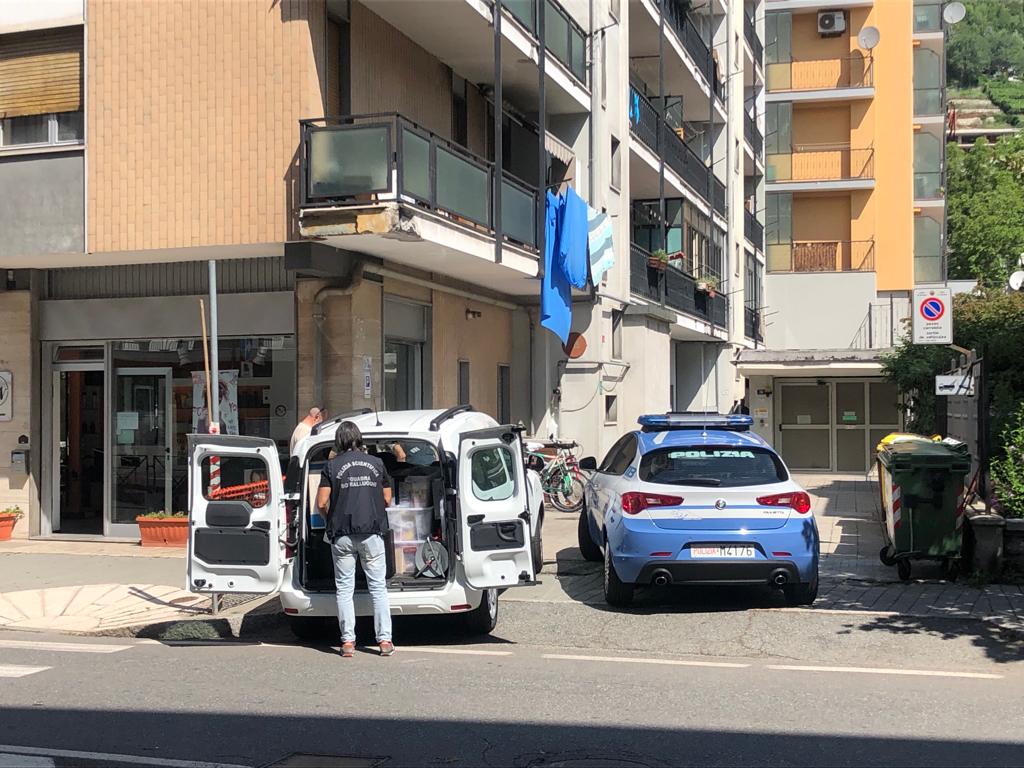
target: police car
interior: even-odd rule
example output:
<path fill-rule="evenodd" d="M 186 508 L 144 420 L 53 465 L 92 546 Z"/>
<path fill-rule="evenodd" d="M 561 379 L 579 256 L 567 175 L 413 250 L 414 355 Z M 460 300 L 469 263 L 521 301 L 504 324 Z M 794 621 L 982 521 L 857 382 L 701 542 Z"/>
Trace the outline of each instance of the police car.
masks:
<path fill-rule="evenodd" d="M 581 468 L 592 471 L 578 528 L 579 546 L 586 560 L 603 561 L 605 601 L 616 607 L 630 604 L 636 586 L 679 584 L 722 585 L 768 585 L 782 589 L 789 605 L 810 605 L 818 596 L 819 537 L 808 494 L 794 482 L 780 456 L 762 439 L 750 431 L 751 416 L 684 413 L 641 416 L 638 429 L 620 438 L 599 465 L 593 457 L 581 460 Z"/>
<path fill-rule="evenodd" d="M 497 624 L 499 591 L 534 584 L 543 563 L 543 496 L 539 476 L 526 468 L 520 432 L 464 405 L 446 410 L 362 412 L 342 415 L 316 426 L 311 435 L 298 444 L 283 477 L 275 442 L 264 438 L 224 435 L 189 435 L 190 532 L 188 546 L 188 589 L 200 593 L 276 593 L 296 635 L 314 640 L 338 621 L 331 547 L 324 537 L 325 522 L 314 505 L 321 472 L 331 452 L 340 421 L 349 419 L 360 428 L 366 450 L 382 459 L 393 481 L 394 500 L 387 539 L 389 600 L 393 615 L 450 615 L 472 634 L 489 633 Z M 361 570 L 357 572 L 355 602 L 357 615 L 373 615 Z"/>

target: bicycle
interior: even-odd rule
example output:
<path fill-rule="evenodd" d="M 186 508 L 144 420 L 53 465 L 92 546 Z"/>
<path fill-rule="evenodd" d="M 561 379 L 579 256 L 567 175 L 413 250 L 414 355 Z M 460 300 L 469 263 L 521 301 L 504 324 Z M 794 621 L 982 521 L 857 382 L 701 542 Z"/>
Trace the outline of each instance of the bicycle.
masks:
<path fill-rule="evenodd" d="M 579 447 L 577 442 L 553 442 L 549 446 L 557 449 L 557 454 L 553 457 L 537 452 L 530 452 L 530 456 L 541 460 L 543 464 L 539 471 L 543 491 L 546 497 L 557 510 L 567 513 L 577 513 L 582 507 L 584 496 L 584 477 L 580 469 L 574 450 Z"/>

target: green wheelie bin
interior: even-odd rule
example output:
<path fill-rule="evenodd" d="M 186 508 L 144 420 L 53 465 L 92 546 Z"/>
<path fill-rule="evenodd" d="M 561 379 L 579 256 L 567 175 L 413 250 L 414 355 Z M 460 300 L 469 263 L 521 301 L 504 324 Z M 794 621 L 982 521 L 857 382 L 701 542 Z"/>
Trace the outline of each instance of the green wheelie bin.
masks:
<path fill-rule="evenodd" d="M 964 478 L 971 470 L 971 460 L 966 443 L 948 439 L 939 441 L 922 437 L 879 444 L 877 456 L 886 541 L 879 558 L 886 565 L 895 565 L 902 581 L 911 578 L 911 560 L 938 560 L 942 562 L 948 579 L 955 579 L 959 572 L 961 552 L 963 515 L 959 502 L 963 490 Z"/>

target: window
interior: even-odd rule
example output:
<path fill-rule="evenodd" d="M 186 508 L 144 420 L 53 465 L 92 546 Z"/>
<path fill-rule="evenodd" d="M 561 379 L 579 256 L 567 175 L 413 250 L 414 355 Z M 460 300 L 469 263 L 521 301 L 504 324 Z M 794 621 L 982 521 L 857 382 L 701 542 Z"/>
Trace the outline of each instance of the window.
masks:
<path fill-rule="evenodd" d="M 766 196 L 765 238 L 767 244 L 789 244 L 792 240 L 792 193 L 771 193 Z"/>
<path fill-rule="evenodd" d="M 502 447 L 481 448 L 472 454 L 470 460 L 473 491 L 475 497 L 482 501 L 502 501 L 511 498 L 515 492 L 515 476 L 513 470 L 513 456 L 507 448 Z"/>
<path fill-rule="evenodd" d="M 510 392 L 511 388 L 510 373 L 510 365 L 498 365 L 497 374 L 498 378 L 497 382 L 498 386 L 497 399 L 497 419 L 502 424 L 509 424 L 511 421 L 510 404 Z"/>
<path fill-rule="evenodd" d="M 632 463 L 636 454 L 637 440 L 633 434 L 627 434 L 615 443 L 599 467 L 598 472 L 615 475 L 622 475 Z"/>
<path fill-rule="evenodd" d="M 787 481 L 788 475 L 780 459 L 771 450 L 755 447 L 717 446 L 700 445 L 683 447 L 665 448 L 653 451 L 643 456 L 640 463 L 639 476 L 642 481 L 659 484 L 701 487 L 734 487 L 756 485 L 767 485 Z"/>
<path fill-rule="evenodd" d="M 939 282 L 943 280 L 942 230 L 941 224 L 935 219 L 928 216 L 920 215 L 914 218 L 914 272 L 915 282 Z"/>
<path fill-rule="evenodd" d="M 453 141 L 462 146 L 467 146 L 468 140 L 468 118 L 467 95 L 467 85 L 464 79 L 452 73 L 452 135 Z"/>
<path fill-rule="evenodd" d="M 610 425 L 618 423 L 617 404 L 617 395 L 605 395 L 605 424 Z"/>
<path fill-rule="evenodd" d="M 81 111 L 43 115 L 35 115 L 7 118 L 0 120 L 0 147 L 6 148 L 55 145 L 82 142 L 82 115 Z"/>
<path fill-rule="evenodd" d="M 620 0 L 610 0 L 609 5 L 609 11 L 613 18 L 617 21 L 621 18 L 620 15 Z"/>
<path fill-rule="evenodd" d="M 203 497 L 208 501 L 243 501 L 253 508 L 261 508 L 267 505 L 269 497 L 268 467 L 262 459 L 250 456 L 222 456 L 218 457 L 206 456 L 201 463 Z M 218 469 L 220 474 L 213 474 L 212 469 Z"/>
<path fill-rule="evenodd" d="M 770 12 L 765 15 L 765 55 L 767 64 L 789 63 L 791 59 L 791 43 L 792 17 L 789 12 Z"/>
<path fill-rule="evenodd" d="M 466 360 L 460 360 L 458 363 L 458 405 L 470 404 L 470 363 Z"/>
<path fill-rule="evenodd" d="M 765 110 L 765 151 L 767 155 L 778 154 L 790 154 L 792 150 L 792 103 L 767 103 Z"/>
<path fill-rule="evenodd" d="M 624 314 L 623 310 L 612 310 L 611 315 L 611 356 L 613 360 L 621 360 L 623 351 L 622 348 L 622 329 Z"/>
<path fill-rule="evenodd" d="M 611 186 L 618 191 L 621 187 L 621 161 L 620 142 L 615 136 L 611 136 Z"/>

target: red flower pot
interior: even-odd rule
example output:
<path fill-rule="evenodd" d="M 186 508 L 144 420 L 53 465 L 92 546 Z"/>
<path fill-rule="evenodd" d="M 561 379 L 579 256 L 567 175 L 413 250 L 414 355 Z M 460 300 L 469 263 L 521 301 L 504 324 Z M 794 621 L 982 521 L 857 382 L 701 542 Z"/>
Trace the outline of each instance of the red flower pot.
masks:
<path fill-rule="evenodd" d="M 188 518 L 157 518 L 137 517 L 136 521 L 139 525 L 142 547 L 185 547 L 188 541 L 189 523 Z"/>
<path fill-rule="evenodd" d="M 0 541 L 11 540 L 14 527 L 18 518 L 13 515 L 6 515 L 0 514 Z"/>

